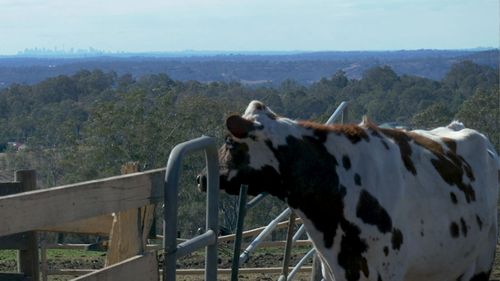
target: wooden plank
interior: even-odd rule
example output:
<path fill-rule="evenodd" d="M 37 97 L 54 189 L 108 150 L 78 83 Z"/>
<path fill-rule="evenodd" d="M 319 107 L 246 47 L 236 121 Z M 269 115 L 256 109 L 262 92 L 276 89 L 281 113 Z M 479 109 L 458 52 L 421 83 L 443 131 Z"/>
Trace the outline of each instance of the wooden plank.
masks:
<path fill-rule="evenodd" d="M 18 270 L 28 276 L 34 280 L 38 281 L 40 276 L 39 263 L 38 240 L 38 236 L 36 232 L 32 231 L 24 233 L 26 237 L 26 248 L 18 251 L 18 256 L 17 260 Z M 15 172 L 15 181 L 20 182 L 23 191 L 31 191 L 36 189 L 36 172 L 33 170 L 19 170 Z M 2 215 L 4 215 L 1 211 Z"/>
<path fill-rule="evenodd" d="M 239 274 L 248 274 L 259 273 L 268 274 L 277 273 L 281 273 L 283 267 L 269 267 L 265 268 L 241 268 L 238 270 Z M 201 275 L 205 273 L 205 269 L 179 269 L 175 271 L 178 276 L 191 275 Z M 218 269 L 218 274 L 231 274 L 231 268 L 224 268 L 222 269 Z M 299 272 L 311 272 L 313 267 L 309 266 L 304 266 L 299 269 L 298 273 Z M 289 269 L 293 269 L 290 266 Z"/>
<path fill-rule="evenodd" d="M 29 230 L 38 229 L 60 223 L 64 223 L 139 207 L 159 202 L 163 199 L 164 177 L 165 169 L 158 169 L 145 172 L 108 178 L 63 186 L 0 197 L 0 236 Z"/>
<path fill-rule="evenodd" d="M 95 272 L 97 270 L 93 269 L 60 269 L 58 270 L 49 270 L 47 271 L 47 275 L 62 275 L 79 276 Z"/>
<path fill-rule="evenodd" d="M 140 229 L 140 209 L 132 209 L 118 213 L 112 227 L 112 231 L 110 235 L 110 241 L 106 257 L 105 266 L 109 266 L 131 257 L 139 254 L 143 252 L 142 239 Z"/>
<path fill-rule="evenodd" d="M 66 233 L 93 234 L 108 236 L 111 230 L 113 220 L 113 216 L 110 214 L 108 214 L 72 222 L 70 222 L 65 224 L 40 228 L 39 231 Z"/>
<path fill-rule="evenodd" d="M 116 212 L 112 225 L 110 235 L 110 241 L 105 262 L 105 266 L 109 266 L 129 258 L 143 253 L 144 249 L 142 238 L 141 218 L 142 218 L 140 209 L 131 209 L 117 213 Z M 127 174 L 139 172 L 139 167 L 138 162 L 129 162 L 121 167 L 122 174 Z"/>
<path fill-rule="evenodd" d="M 0 196 L 2 196 L 19 193 L 23 192 L 21 183 L 19 182 L 2 182 L 4 183 L 0 183 Z"/>
<path fill-rule="evenodd" d="M 29 247 L 27 246 L 28 240 L 28 238 L 25 231 L 22 233 L 18 233 L 1 237 L 0 238 L 0 249 L 5 250 L 9 249 L 14 250 L 25 250 Z"/>
<path fill-rule="evenodd" d="M 17 273 L 0 273 L 0 280 L 5 281 L 32 281 L 33 279 L 24 275 L 25 274 Z"/>
<path fill-rule="evenodd" d="M 135 281 L 139 280 L 144 281 L 158 281 L 159 277 L 157 257 L 155 252 L 150 252 L 143 255 L 139 255 L 126 260 L 111 266 L 80 277 L 72 280 L 75 281 L 127 281 Z"/>
<path fill-rule="evenodd" d="M 93 243 L 91 244 L 48 244 L 44 247 L 47 249 L 57 249 L 86 250 L 92 250 L 96 248 L 100 249 L 108 247 L 103 243 Z"/>

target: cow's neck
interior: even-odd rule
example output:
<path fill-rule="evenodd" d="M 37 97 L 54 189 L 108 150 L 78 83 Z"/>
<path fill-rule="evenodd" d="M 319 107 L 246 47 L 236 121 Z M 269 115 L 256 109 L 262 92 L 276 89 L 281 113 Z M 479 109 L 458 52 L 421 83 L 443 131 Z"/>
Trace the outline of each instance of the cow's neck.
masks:
<path fill-rule="evenodd" d="M 280 164 L 280 173 L 284 182 L 281 187 L 268 191 L 273 195 L 285 200 L 292 208 L 299 209 L 308 219 L 312 221 L 315 227 L 324 234 L 324 243 L 327 248 L 331 247 L 339 224 L 345 231 L 349 228 L 349 224 L 343 217 L 344 204 L 343 199 L 347 191 L 345 186 L 340 183 L 337 172 L 339 164 L 336 158 L 328 152 L 324 144 L 328 135 L 329 143 L 332 143 L 332 137 L 341 137 L 334 133 L 322 130 L 314 130 L 307 128 L 308 133 L 300 138 L 290 136 L 286 137 L 286 145 L 273 146 L 270 142 L 269 144 Z"/>

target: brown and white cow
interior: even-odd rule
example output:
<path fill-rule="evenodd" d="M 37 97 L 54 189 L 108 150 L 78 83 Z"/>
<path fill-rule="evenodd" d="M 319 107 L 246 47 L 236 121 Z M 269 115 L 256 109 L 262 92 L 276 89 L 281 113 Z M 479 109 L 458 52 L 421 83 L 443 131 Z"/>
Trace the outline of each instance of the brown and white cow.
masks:
<path fill-rule="evenodd" d="M 326 280 L 371 280 L 375 281 L 404 280 L 451 281 L 488 280 L 494 258 L 497 238 L 497 202 L 500 172 L 499 159 L 491 144 L 483 135 L 456 122 L 431 131 L 408 131 L 380 128 L 366 120 L 361 125 L 339 125 L 327 126 L 309 122 L 296 121 L 278 116 L 261 102 L 252 101 L 242 117 L 236 115 L 228 117 L 226 124 L 230 134 L 220 152 L 220 188 L 231 194 L 237 194 L 241 184 L 247 184 L 251 195 L 267 192 L 285 201 L 301 218 L 323 262 L 323 275 Z"/>

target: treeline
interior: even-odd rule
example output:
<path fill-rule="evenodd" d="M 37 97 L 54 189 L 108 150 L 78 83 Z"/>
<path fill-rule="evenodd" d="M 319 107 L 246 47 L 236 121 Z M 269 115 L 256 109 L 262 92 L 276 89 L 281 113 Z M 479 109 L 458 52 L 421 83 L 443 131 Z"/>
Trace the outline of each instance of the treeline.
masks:
<path fill-rule="evenodd" d="M 389 67 L 376 67 L 366 71 L 360 80 L 348 79 L 344 72 L 338 72 L 308 86 L 304 86 L 292 80 L 286 80 L 278 87 L 249 87 L 238 83 L 175 81 L 165 74 L 152 75 L 136 78 L 129 74 L 120 76 L 113 72 L 82 70 L 71 76 L 57 76 L 33 85 L 15 84 L 0 91 L 0 143 L 16 142 L 25 144 L 26 148 L 19 151 L 8 148 L 3 165 L 4 170 L 32 168 L 38 171 L 40 185 L 47 187 L 119 174 L 120 166 L 129 161 L 139 161 L 145 169 L 165 166 L 170 151 L 175 144 L 206 134 L 214 136 L 221 140 L 225 133 L 223 121 L 231 113 L 241 113 L 252 99 L 260 99 L 281 115 L 299 119 L 312 119 L 323 123 L 342 101 L 349 101 L 349 122 L 358 122 L 364 114 L 378 123 L 393 122 L 411 128 L 429 128 L 448 124 L 454 118 L 487 134 L 498 147 L 499 134 L 497 129 L 499 90 L 498 70 L 466 61 L 454 65 L 441 81 L 411 76 L 399 76 Z M 187 233 L 203 224 L 203 195 L 195 191 L 194 176 L 203 166 L 202 157 L 192 157 L 186 162 L 181 209 L 182 221 L 189 221 L 182 229 Z M 257 211 L 250 217 L 249 225 L 261 224 L 270 214 L 278 212 L 280 206 L 270 201 L 262 213 Z M 231 198 L 225 198 L 222 209 L 233 210 L 236 202 Z M 234 218 L 229 210 L 224 216 L 225 224 L 231 228 Z"/>

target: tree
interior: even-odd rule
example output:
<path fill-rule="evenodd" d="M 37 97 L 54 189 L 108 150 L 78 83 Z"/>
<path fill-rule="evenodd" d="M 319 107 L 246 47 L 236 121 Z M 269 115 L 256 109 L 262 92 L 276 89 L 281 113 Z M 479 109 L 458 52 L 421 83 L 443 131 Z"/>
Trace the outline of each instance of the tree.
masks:
<path fill-rule="evenodd" d="M 499 93 L 498 89 L 487 91 L 476 91 L 476 93 L 464 102 L 456 115 L 457 119 L 464 123 L 465 126 L 475 129 L 483 133 L 489 138 L 492 143 L 496 145 L 497 151 L 500 149 L 500 145 L 499 110 L 500 110 L 499 103 Z"/>
<path fill-rule="evenodd" d="M 413 128 L 424 129 L 430 129 L 442 126 L 446 126 L 452 121 L 453 115 L 444 104 L 440 103 L 435 103 L 424 110 L 414 115 L 411 120 L 410 124 Z"/>

